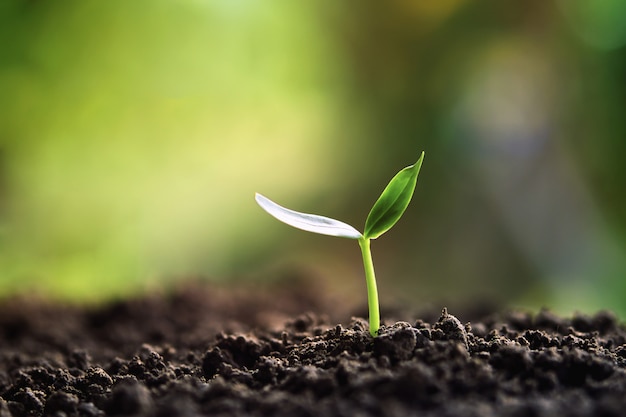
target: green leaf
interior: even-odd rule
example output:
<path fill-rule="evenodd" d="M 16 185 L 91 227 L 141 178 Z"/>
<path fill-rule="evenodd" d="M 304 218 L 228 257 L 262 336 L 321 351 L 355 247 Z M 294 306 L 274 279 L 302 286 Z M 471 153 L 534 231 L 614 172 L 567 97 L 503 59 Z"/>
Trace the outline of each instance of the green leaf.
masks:
<path fill-rule="evenodd" d="M 277 204 L 261 194 L 256 193 L 255 198 L 258 204 L 268 213 L 282 222 L 296 228 L 307 231 L 320 234 L 353 239 L 360 239 L 362 236 L 360 232 L 350 225 L 334 219 L 318 215 L 303 213 L 288 209 Z"/>
<path fill-rule="evenodd" d="M 417 180 L 424 156 L 423 151 L 418 161 L 414 164 L 403 169 L 394 176 L 382 193 L 371 210 L 367 218 L 364 233 L 364 237 L 370 239 L 375 239 L 390 229 L 398 221 L 405 211 L 413 195 Z"/>

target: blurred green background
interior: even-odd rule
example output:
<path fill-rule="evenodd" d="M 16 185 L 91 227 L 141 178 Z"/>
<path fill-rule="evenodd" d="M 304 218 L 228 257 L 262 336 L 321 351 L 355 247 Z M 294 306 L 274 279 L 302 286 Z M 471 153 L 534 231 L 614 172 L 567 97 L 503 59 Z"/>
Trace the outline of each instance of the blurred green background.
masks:
<path fill-rule="evenodd" d="M 354 242 L 300 232 L 279 223 L 257 208 L 253 196 L 256 190 L 293 209 L 335 217 L 361 228 L 370 208 L 392 175 L 427 152 L 414 199 L 400 224 L 372 245 L 383 303 L 467 303 L 490 300 L 533 308 L 544 305 L 563 312 L 609 308 L 626 317 L 626 117 L 626 3 L 620 0 L 502 1 L 437 0 L 347 1 L 238 0 L 48 1 L 4 0 L 0 4 L 0 295 L 35 292 L 58 299 L 94 301 L 164 287 L 187 277 L 238 283 L 275 279 L 296 272 L 312 277 L 333 292 L 365 302 L 365 290 L 358 246 Z"/>

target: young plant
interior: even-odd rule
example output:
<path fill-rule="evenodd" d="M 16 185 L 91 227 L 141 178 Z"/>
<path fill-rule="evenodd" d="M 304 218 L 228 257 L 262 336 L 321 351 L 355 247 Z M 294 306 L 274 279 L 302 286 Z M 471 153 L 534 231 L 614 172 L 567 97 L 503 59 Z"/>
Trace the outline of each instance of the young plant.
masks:
<path fill-rule="evenodd" d="M 343 222 L 323 216 L 303 213 L 288 209 L 277 204 L 257 192 L 255 198 L 260 206 L 268 213 L 282 222 L 299 229 L 315 233 L 357 240 L 361 249 L 366 279 L 368 300 L 370 333 L 373 337 L 377 337 L 380 326 L 380 319 L 378 294 L 370 246 L 370 241 L 377 238 L 393 227 L 405 211 L 413 195 L 417 180 L 424 156 L 424 151 L 416 163 L 403 169 L 394 176 L 384 190 L 372 208 L 366 220 L 365 227 L 363 234 L 353 227 Z"/>

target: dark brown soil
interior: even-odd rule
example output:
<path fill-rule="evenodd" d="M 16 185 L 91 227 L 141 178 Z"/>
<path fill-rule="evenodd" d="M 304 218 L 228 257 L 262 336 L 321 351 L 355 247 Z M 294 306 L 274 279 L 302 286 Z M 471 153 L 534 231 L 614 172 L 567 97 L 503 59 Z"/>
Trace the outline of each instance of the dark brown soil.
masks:
<path fill-rule="evenodd" d="M 0 305 L 0 417 L 33 416 L 347 416 L 626 416 L 626 330 L 610 313 L 562 318 L 543 310 L 534 314 L 514 312 L 478 317 L 466 325 L 444 310 L 439 317 L 426 315 L 411 321 L 387 321 L 377 339 L 370 338 L 365 320 L 358 318 L 335 324 L 336 317 L 302 312 L 309 310 L 324 314 L 327 307 L 306 291 L 278 293 L 257 291 L 251 295 L 196 289 L 168 295 L 117 303 L 95 309 L 58 306 L 21 300 L 5 301 Z M 458 312 L 464 323 L 469 318 Z"/>

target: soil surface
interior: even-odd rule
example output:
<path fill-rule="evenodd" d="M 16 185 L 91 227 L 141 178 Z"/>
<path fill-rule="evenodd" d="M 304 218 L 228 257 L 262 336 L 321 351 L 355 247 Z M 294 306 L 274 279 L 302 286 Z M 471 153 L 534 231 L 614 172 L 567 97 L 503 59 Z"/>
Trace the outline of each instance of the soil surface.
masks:
<path fill-rule="evenodd" d="M 563 318 L 546 311 L 491 314 L 471 317 L 460 312 L 439 312 L 405 321 L 386 320 L 378 338 L 370 337 L 364 318 L 340 320 L 324 309 L 330 309 L 308 290 L 256 291 L 252 294 L 197 288 L 172 294 L 114 303 L 96 308 L 67 307 L 25 300 L 6 300 L 0 303 L 0 417 L 37 416 L 300 416 L 626 416 L 626 328 L 609 312 Z"/>

